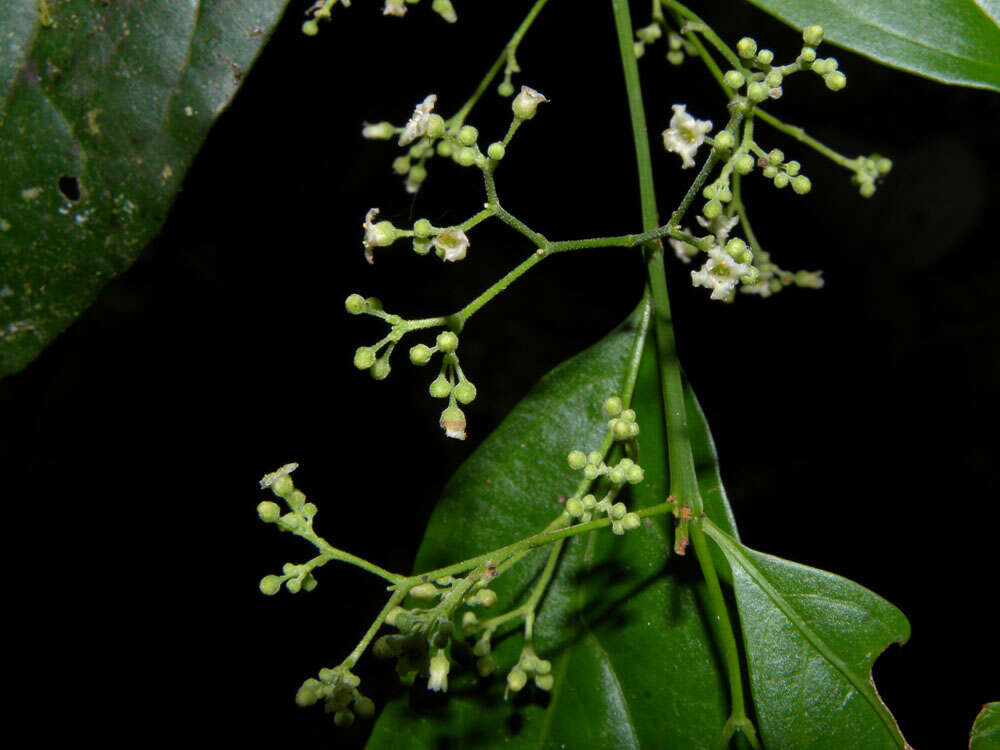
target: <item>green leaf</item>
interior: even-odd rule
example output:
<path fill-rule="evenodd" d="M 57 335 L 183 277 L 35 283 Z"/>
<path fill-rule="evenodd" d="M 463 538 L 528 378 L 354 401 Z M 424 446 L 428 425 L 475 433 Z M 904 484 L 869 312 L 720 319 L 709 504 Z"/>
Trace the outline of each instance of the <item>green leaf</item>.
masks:
<path fill-rule="evenodd" d="M 842 577 L 750 550 L 709 524 L 705 528 L 730 561 L 748 661 L 750 682 L 762 737 L 767 747 L 903 748 L 907 746 L 894 720 L 876 692 L 870 673 L 874 660 L 891 642 L 905 643 L 910 633 L 908 621 L 898 609 L 863 587 Z"/>
<path fill-rule="evenodd" d="M 970 737 L 970 750 L 1000 750 L 1000 702 L 992 702 L 983 706 L 973 725 Z"/>
<path fill-rule="evenodd" d="M 699 600 L 701 585 L 693 559 L 671 557 L 672 521 L 661 516 L 620 538 L 604 530 L 568 540 L 535 624 L 535 648 L 542 657 L 552 659 L 555 685 L 550 696 L 528 687 L 516 700 L 504 701 L 503 680 L 523 645 L 519 629 L 494 645 L 498 674 L 485 685 L 456 675 L 442 704 L 430 713 L 414 707 L 427 699 L 423 684 L 416 684 L 409 697 L 392 700 L 376 723 L 370 748 L 436 748 L 449 743 L 461 748 L 616 747 L 689 748 L 715 746 L 729 710 L 723 674 Z M 580 476 L 565 465 L 571 449 L 591 450 L 599 446 L 608 427 L 600 406 L 605 398 L 621 391 L 636 330 L 635 317 L 600 342 L 547 374 L 463 465 L 448 484 L 430 522 L 415 565 L 419 571 L 440 567 L 517 540 L 544 527 L 561 511 L 557 496 L 571 494 Z M 655 505 L 666 499 L 665 448 L 656 366 L 650 350 L 644 355 L 633 402 L 640 425 L 640 460 L 647 477 L 626 500 L 631 508 Z M 710 511 L 733 534 L 732 517 L 719 482 L 711 438 L 692 394 L 687 408 Z M 502 576 L 494 587 L 501 599 L 493 611 L 497 615 L 523 601 L 549 552 L 543 547 Z"/>
<path fill-rule="evenodd" d="M 0 378 L 23 368 L 89 305 L 106 282 L 129 265 L 160 228 L 190 164 L 214 121 L 230 100 L 279 19 L 286 0 L 108 3 L 89 0 L 4 0 L 0 5 Z"/>
<path fill-rule="evenodd" d="M 1000 90 L 1000 0 L 749 0 L 754 4 L 798 29 L 815 24 L 823 26 L 826 39 L 889 66 L 946 83 Z"/>

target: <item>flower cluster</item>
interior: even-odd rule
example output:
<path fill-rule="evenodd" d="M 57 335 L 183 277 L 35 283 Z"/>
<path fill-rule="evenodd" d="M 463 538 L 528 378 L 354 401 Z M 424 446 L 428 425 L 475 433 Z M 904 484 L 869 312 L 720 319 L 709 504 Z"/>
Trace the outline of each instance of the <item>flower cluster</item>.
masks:
<path fill-rule="evenodd" d="M 353 0 L 318 0 L 305 11 L 308 18 L 302 25 L 302 32 L 308 36 L 315 36 L 319 30 L 319 21 L 326 21 L 330 20 L 333 8 L 339 3 L 344 7 L 350 7 Z M 407 5 L 416 4 L 420 0 L 384 0 L 383 15 L 398 17 L 404 17 L 407 12 Z M 457 21 L 457 14 L 450 0 L 432 0 L 431 9 L 449 24 Z"/>

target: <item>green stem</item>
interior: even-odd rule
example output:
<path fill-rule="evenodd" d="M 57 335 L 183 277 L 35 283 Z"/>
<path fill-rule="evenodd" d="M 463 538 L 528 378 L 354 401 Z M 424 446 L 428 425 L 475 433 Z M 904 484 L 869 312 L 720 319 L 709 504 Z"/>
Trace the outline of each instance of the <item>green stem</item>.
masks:
<path fill-rule="evenodd" d="M 355 665 L 368 646 L 371 641 L 382 625 L 391 610 L 400 604 L 408 592 L 409 588 L 399 588 L 394 591 L 386 604 L 354 649 L 343 662 L 343 666 L 349 669 Z"/>
<path fill-rule="evenodd" d="M 725 601 L 699 519 L 703 514 L 703 503 L 700 495 L 686 420 L 686 410 L 680 366 L 677 356 L 666 285 L 662 243 L 646 245 L 647 269 L 655 310 L 654 324 L 668 444 L 671 491 L 682 502 L 688 503 L 696 515 L 691 527 L 693 547 L 707 585 L 710 612 L 726 668 L 730 692 L 731 718 L 739 723 L 751 744 L 755 744 L 755 735 L 746 718 L 739 651 Z M 658 224 L 650 151 L 637 63 L 632 42 L 633 36 L 628 0 L 612 0 L 623 70 L 626 84 L 637 161 L 644 230 L 650 230 Z M 714 150 L 669 223 L 676 226 L 714 165 L 716 155 Z"/>
<path fill-rule="evenodd" d="M 487 303 L 506 289 L 521 276 L 544 259 L 545 253 L 535 252 L 467 305 L 449 318 L 449 322 L 453 328 L 460 331 L 468 319 Z"/>

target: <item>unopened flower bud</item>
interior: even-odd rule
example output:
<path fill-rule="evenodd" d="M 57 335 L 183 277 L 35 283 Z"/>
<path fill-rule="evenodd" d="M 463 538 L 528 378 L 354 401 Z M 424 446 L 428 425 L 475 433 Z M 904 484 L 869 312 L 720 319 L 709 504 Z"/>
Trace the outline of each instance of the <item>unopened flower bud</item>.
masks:
<path fill-rule="evenodd" d="M 473 146 L 476 142 L 478 138 L 478 129 L 471 125 L 464 125 L 459 130 L 457 137 L 460 143 L 461 143 L 465 146 Z"/>
<path fill-rule="evenodd" d="M 721 131 L 715 139 L 715 144 L 718 148 L 726 150 L 732 148 L 735 143 L 735 137 L 728 131 Z"/>
<path fill-rule="evenodd" d="M 477 394 L 477 390 L 474 384 L 468 381 L 464 381 L 457 384 L 454 389 L 454 394 L 458 402 L 464 404 L 468 404 L 475 400 Z"/>
<path fill-rule="evenodd" d="M 390 122 L 380 122 L 373 124 L 365 123 L 362 132 L 362 136 L 367 139 L 380 140 L 387 140 L 391 138 L 395 135 L 395 128 Z"/>
<path fill-rule="evenodd" d="M 387 378 L 390 373 L 391 369 L 389 361 L 388 353 L 374 362 L 370 368 L 369 371 L 373 379 L 378 380 L 383 380 Z"/>
<path fill-rule="evenodd" d="M 510 81 L 506 80 L 498 85 L 497 91 L 500 96 L 504 97 L 508 97 L 512 96 L 514 92 L 514 88 Z"/>
<path fill-rule="evenodd" d="M 527 675 L 521 669 L 515 668 L 508 673 L 507 680 L 507 687 L 513 692 L 518 692 L 523 689 L 527 681 Z"/>
<path fill-rule="evenodd" d="M 629 513 L 622 519 L 622 523 L 625 530 L 633 530 L 639 527 L 641 520 L 639 516 L 635 513 Z"/>
<path fill-rule="evenodd" d="M 459 340 L 457 335 L 450 331 L 443 331 L 436 337 L 436 343 L 439 349 L 446 353 L 452 353 L 456 351 L 459 344 Z"/>
<path fill-rule="evenodd" d="M 737 172 L 742 175 L 749 174 L 753 169 L 755 161 L 750 154 L 742 154 L 735 162 L 734 167 Z"/>
<path fill-rule="evenodd" d="M 464 413 L 456 406 L 451 405 L 442 412 L 439 422 L 447 437 L 462 440 L 466 440 L 466 429 L 467 423 Z"/>
<path fill-rule="evenodd" d="M 747 37 L 743 37 L 737 43 L 736 48 L 739 55 L 744 58 L 750 58 L 754 56 L 757 50 L 757 44 L 754 39 Z"/>
<path fill-rule="evenodd" d="M 747 89 L 747 96 L 753 103 L 760 103 L 767 99 L 769 95 L 769 87 L 765 84 L 759 81 L 749 85 Z"/>
<path fill-rule="evenodd" d="M 757 62 L 763 65 L 769 65 L 773 62 L 774 54 L 770 49 L 761 49 L 757 54 L 755 58 Z"/>
<path fill-rule="evenodd" d="M 774 176 L 774 185 L 780 189 L 785 187 L 789 184 L 790 180 L 787 174 L 783 172 L 780 172 Z"/>
<path fill-rule="evenodd" d="M 357 369 L 362 370 L 369 369 L 374 363 L 376 358 L 374 349 L 370 347 L 360 347 L 355 351 L 354 361 L 354 365 Z"/>
<path fill-rule="evenodd" d="M 721 215 L 722 211 L 722 206 L 720 200 L 714 199 L 707 202 L 703 207 L 702 212 L 705 217 L 710 220 L 714 219 Z"/>
<path fill-rule="evenodd" d="M 644 477 L 644 470 L 637 464 L 626 469 L 626 479 L 631 484 L 637 484 L 643 481 Z"/>
<path fill-rule="evenodd" d="M 579 450 L 573 450 L 568 454 L 567 458 L 570 468 L 577 470 L 583 469 L 587 463 L 587 459 L 584 453 Z"/>
<path fill-rule="evenodd" d="M 301 707 L 307 707 L 316 703 L 318 699 L 316 692 L 312 689 L 311 685 L 303 684 L 298 690 L 295 697 L 296 704 Z"/>
<path fill-rule="evenodd" d="M 303 34 L 310 36 L 314 36 L 318 34 L 319 28 L 318 22 L 314 19 L 309 19 L 304 22 L 301 27 Z"/>
<path fill-rule="evenodd" d="M 534 682 L 538 688 L 546 692 L 551 690 L 554 685 L 554 676 L 550 674 L 544 675 L 535 675 Z"/>
<path fill-rule="evenodd" d="M 815 48 L 811 46 L 804 46 L 801 51 L 799 56 L 800 62 L 807 64 L 813 63 L 816 59 L 817 55 Z"/>
<path fill-rule="evenodd" d="M 723 77 L 723 81 L 726 86 L 735 90 L 740 88 L 745 82 L 745 78 L 743 74 L 736 70 L 728 70 Z"/>
<path fill-rule="evenodd" d="M 457 14 L 452 4 L 451 0 L 433 0 L 432 5 L 432 10 L 442 17 L 442 19 L 449 23 L 455 23 L 457 20 Z"/>
<path fill-rule="evenodd" d="M 813 47 L 817 46 L 822 42 L 824 31 L 822 26 L 818 25 L 811 25 L 803 29 L 802 36 L 804 43 Z"/>
<path fill-rule="evenodd" d="M 811 182 L 809 178 L 803 175 L 798 175 L 793 178 L 791 182 L 792 187 L 795 193 L 802 195 L 808 193 L 811 189 Z"/>
<path fill-rule="evenodd" d="M 579 498 L 571 498 L 566 501 L 565 509 L 567 514 L 575 518 L 582 516 L 584 512 L 584 508 Z"/>
<path fill-rule="evenodd" d="M 603 404 L 603 409 L 608 415 L 613 417 L 619 415 L 623 406 L 621 398 L 614 396 L 605 400 Z"/>
<path fill-rule="evenodd" d="M 487 151 L 489 158 L 498 161 L 504 158 L 506 150 L 504 144 L 500 142 L 495 142 L 490 144 Z"/>
<path fill-rule="evenodd" d="M 846 85 L 847 80 L 845 75 L 839 71 L 834 71 L 824 75 L 824 81 L 828 89 L 832 91 L 838 91 L 843 89 Z"/>
<path fill-rule="evenodd" d="M 276 594 L 280 589 L 282 581 L 280 577 L 273 575 L 268 575 L 261 579 L 259 585 L 259 589 L 262 594 L 269 596 Z"/>
<path fill-rule="evenodd" d="M 541 93 L 526 86 L 522 86 L 520 92 L 514 99 L 512 103 L 512 107 L 515 118 L 523 120 L 528 120 L 535 116 L 539 104 L 548 101 Z"/>
<path fill-rule="evenodd" d="M 428 601 L 437 597 L 440 592 L 434 584 L 429 582 L 415 586 L 408 591 L 409 595 L 418 600 L 424 601 Z"/>
<path fill-rule="evenodd" d="M 433 353 L 430 348 L 423 344 L 418 344 L 409 349 L 409 356 L 412 363 L 419 366 L 427 364 L 430 360 Z"/>
<path fill-rule="evenodd" d="M 444 375 L 440 375 L 430 384 L 429 389 L 430 395 L 435 398 L 444 398 L 450 395 L 452 388 L 450 383 Z"/>
<path fill-rule="evenodd" d="M 363 719 L 368 720 L 374 716 L 375 710 L 375 703 L 369 698 L 363 696 L 354 701 L 354 712 Z"/>
<path fill-rule="evenodd" d="M 351 294 L 345 301 L 345 308 L 348 313 L 357 315 L 364 311 L 365 303 L 365 298 L 358 294 Z"/>
<path fill-rule="evenodd" d="M 334 722 L 337 727 L 344 728 L 351 726 L 354 721 L 354 714 L 347 708 L 334 712 Z"/>

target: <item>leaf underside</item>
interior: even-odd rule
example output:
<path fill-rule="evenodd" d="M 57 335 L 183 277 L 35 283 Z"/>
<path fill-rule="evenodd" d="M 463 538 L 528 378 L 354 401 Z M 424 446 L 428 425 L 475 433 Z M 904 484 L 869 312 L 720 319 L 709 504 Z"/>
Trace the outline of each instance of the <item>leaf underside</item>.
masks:
<path fill-rule="evenodd" d="M 0 378 L 23 368 L 91 303 L 108 280 L 129 266 L 162 225 L 186 171 L 216 118 L 229 102 L 278 21 L 287 0 L 271 0 L 102 3 L 84 0 L 6 0 L 0 3 Z"/>
<path fill-rule="evenodd" d="M 749 0 L 756 5 L 797 29 L 816 24 L 823 25 L 827 40 L 897 69 L 947 83 L 1000 91 L 1000 0 Z"/>
<path fill-rule="evenodd" d="M 498 671 L 489 681 L 455 678 L 446 697 L 431 711 L 418 708 L 426 689 L 418 680 L 410 695 L 391 701 L 376 724 L 368 747 L 548 747 L 685 748 L 714 746 L 727 716 L 727 694 L 721 669 L 699 601 L 701 584 L 692 560 L 670 556 L 672 538 L 669 520 L 659 517 L 621 539 L 603 531 L 569 539 L 535 625 L 535 651 L 552 660 L 555 686 L 549 696 L 531 686 L 509 702 L 504 700 L 504 678 L 522 648 L 520 631 L 493 644 Z M 633 319 L 591 348 L 546 375 L 454 475 L 432 517 L 416 563 L 418 571 L 438 567 L 521 538 L 545 526 L 560 512 L 559 495 L 569 496 L 580 477 L 566 466 L 566 453 L 575 448 L 594 450 L 608 429 L 600 407 L 605 398 L 620 392 L 635 332 Z M 632 488 L 629 507 L 636 508 L 663 502 L 666 492 L 663 425 L 654 358 L 645 352 L 633 404 L 640 423 L 640 462 L 646 469 L 646 481 Z M 687 407 L 711 514 L 732 534 L 731 515 L 715 469 L 714 446 L 692 394 Z M 547 549 L 540 549 L 502 576 L 494 587 L 500 598 L 492 612 L 499 613 L 523 601 L 546 558 Z"/>
<path fill-rule="evenodd" d="M 899 748 L 907 746 L 898 728 L 876 691 L 870 675 L 873 662 L 891 642 L 905 643 L 910 633 L 908 621 L 898 609 L 862 586 L 839 576 L 751 550 L 732 541 L 722 546 L 732 566 L 735 594 L 743 630 L 751 686 L 761 734 L 767 747 L 828 747 Z"/>

